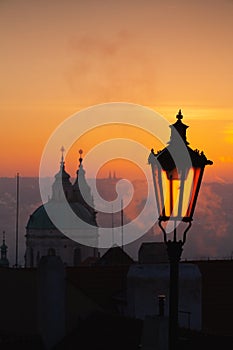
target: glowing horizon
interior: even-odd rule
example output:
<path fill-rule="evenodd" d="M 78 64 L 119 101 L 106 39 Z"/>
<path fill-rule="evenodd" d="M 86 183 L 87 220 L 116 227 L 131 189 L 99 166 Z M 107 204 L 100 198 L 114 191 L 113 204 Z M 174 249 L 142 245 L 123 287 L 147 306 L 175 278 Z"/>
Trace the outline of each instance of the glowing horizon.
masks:
<path fill-rule="evenodd" d="M 230 78 L 233 72 L 232 59 L 233 52 L 232 33 L 232 23 L 233 3 L 229 1 L 210 1 L 202 2 L 179 0 L 175 3 L 170 0 L 161 2 L 122 0 L 115 2 L 99 2 L 98 7 L 91 1 L 58 0 L 55 6 L 46 0 L 42 0 L 38 3 L 27 0 L 18 1 L 0 2 L 0 17 L 2 29 L 1 80 L 0 84 L 1 136 L 1 160 L 3 165 L 0 173 L 0 177 L 13 176 L 18 172 L 23 176 L 38 176 L 40 161 L 46 143 L 55 129 L 71 115 L 82 109 L 96 104 L 112 102 L 128 102 L 150 107 L 168 119 L 171 124 L 175 122 L 175 117 L 180 107 L 184 116 L 184 123 L 190 126 L 187 133 L 191 148 L 203 149 L 208 159 L 214 160 L 214 166 L 205 171 L 205 181 L 221 181 L 232 182 L 233 160 L 233 119 L 232 82 Z M 66 156 L 66 167 L 73 177 L 77 167 L 78 149 L 83 147 L 85 154 L 97 142 L 104 140 L 104 132 L 100 131 L 92 140 L 84 137 L 77 145 L 77 149 L 69 150 Z M 144 142 L 149 152 L 152 147 L 157 148 L 153 140 L 144 136 Z M 126 177 L 127 173 L 118 161 L 116 166 L 119 176 Z M 53 159 L 59 169 L 60 153 L 58 148 Z M 104 177 L 111 169 L 109 163 L 101 170 Z M 86 168 L 87 176 L 91 176 L 92 168 Z M 130 170 L 128 175 L 132 176 L 134 172 Z"/>

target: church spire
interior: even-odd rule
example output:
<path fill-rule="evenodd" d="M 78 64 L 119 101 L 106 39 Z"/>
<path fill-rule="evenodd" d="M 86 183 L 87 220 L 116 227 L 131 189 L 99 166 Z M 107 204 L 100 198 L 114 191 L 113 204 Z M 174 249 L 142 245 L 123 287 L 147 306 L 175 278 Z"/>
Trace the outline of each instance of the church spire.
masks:
<path fill-rule="evenodd" d="M 89 187 L 87 183 L 86 184 L 85 174 L 85 170 L 84 170 L 82 162 L 83 162 L 83 156 L 82 158 L 83 150 L 81 149 L 78 151 L 79 155 L 79 163 L 78 168 L 76 172 L 77 176 L 75 182 L 73 186 L 74 190 L 74 192 L 80 192 L 80 186 L 83 185 L 85 186 L 83 187 Z M 77 199 L 76 197 L 75 200 Z"/>
<path fill-rule="evenodd" d="M 87 208 L 93 215 L 95 219 L 95 213 L 93 197 L 91 193 L 91 189 L 86 180 L 85 173 L 86 173 L 83 167 L 83 151 L 81 148 L 78 152 L 79 154 L 79 163 L 78 168 L 76 172 L 77 176 L 73 186 L 73 201 L 81 204 Z"/>
<path fill-rule="evenodd" d="M 60 170 L 59 171 L 55 176 L 55 180 L 52 187 L 52 200 L 60 200 L 64 197 L 62 193 L 63 191 L 68 201 L 71 196 L 72 192 L 72 185 L 70 181 L 70 176 L 65 170 L 65 165 L 64 156 L 65 148 L 62 146 L 60 150 L 61 152 Z"/>
<path fill-rule="evenodd" d="M 3 231 L 3 241 L 1 247 L 0 246 L 1 253 L 0 266 L 7 267 L 9 267 L 9 262 L 7 258 L 7 252 L 8 248 L 6 244 L 5 243 L 5 231 Z"/>
<path fill-rule="evenodd" d="M 79 168 L 81 166 L 83 159 L 82 157 L 83 151 L 81 148 L 79 151 L 80 158 L 79 159 L 79 163 L 80 161 Z"/>
<path fill-rule="evenodd" d="M 84 176 L 85 174 L 85 170 L 83 168 L 82 161 L 83 163 L 82 153 L 83 155 L 83 150 L 81 149 L 77 152 L 79 152 L 79 168 L 76 173 L 77 173 L 77 177 L 81 175 Z"/>
<path fill-rule="evenodd" d="M 62 146 L 60 152 L 61 150 L 61 155 L 62 153 L 61 158 L 61 163 L 60 161 L 61 167 L 64 167 L 65 162 L 64 161 L 64 154 L 65 150 L 64 146 Z"/>

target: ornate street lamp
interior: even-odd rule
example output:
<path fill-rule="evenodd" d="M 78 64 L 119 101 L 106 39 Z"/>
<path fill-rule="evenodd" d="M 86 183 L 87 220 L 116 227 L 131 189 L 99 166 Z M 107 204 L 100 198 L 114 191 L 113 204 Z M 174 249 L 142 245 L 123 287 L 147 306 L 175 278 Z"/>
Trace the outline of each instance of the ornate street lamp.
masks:
<path fill-rule="evenodd" d="M 176 123 L 170 125 L 171 131 L 171 136 L 167 147 L 156 153 L 152 148 L 148 161 L 151 166 L 155 195 L 159 217 L 159 224 L 164 236 L 164 241 L 167 247 L 168 256 L 170 264 L 169 312 L 169 350 L 177 349 L 178 333 L 178 304 L 179 290 L 178 286 L 179 278 L 179 263 L 188 230 L 190 229 L 198 194 L 203 176 L 205 166 L 213 164 L 213 162 L 207 159 L 204 153 L 190 148 L 186 139 L 186 130 L 188 126 L 182 123 L 181 109 L 178 114 Z M 177 233 L 177 227 L 180 222 L 185 222 L 187 226 L 183 233 L 182 239 L 178 240 Z M 168 228 L 172 222 L 173 238 L 168 240 Z"/>

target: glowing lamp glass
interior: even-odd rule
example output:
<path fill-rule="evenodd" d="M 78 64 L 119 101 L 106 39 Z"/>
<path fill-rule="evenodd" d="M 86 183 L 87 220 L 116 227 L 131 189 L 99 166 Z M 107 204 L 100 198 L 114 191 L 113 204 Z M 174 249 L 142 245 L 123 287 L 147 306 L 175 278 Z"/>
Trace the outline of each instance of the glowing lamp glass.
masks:
<path fill-rule="evenodd" d="M 188 222 L 192 220 L 193 215 L 202 178 L 204 168 L 193 167 L 179 170 L 176 168 L 168 171 L 161 168 L 162 167 L 153 165 L 153 175 L 156 199 L 160 220 L 163 221 L 171 220 Z"/>

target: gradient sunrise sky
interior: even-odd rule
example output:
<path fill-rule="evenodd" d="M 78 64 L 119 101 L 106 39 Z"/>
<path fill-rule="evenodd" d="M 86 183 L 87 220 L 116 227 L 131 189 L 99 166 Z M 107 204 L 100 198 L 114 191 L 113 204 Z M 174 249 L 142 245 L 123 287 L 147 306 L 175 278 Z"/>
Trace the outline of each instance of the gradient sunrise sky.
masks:
<path fill-rule="evenodd" d="M 214 161 L 214 165 L 208 170 L 207 179 L 211 181 L 232 181 L 233 155 L 233 0 L 166 0 L 162 1 L 152 0 L 85 1 L 73 0 L 0 0 L 1 46 L 0 84 L 1 132 L 1 166 L 0 176 L 14 176 L 17 171 L 23 176 L 38 176 L 40 160 L 46 142 L 56 127 L 68 117 L 83 108 L 96 104 L 117 101 L 140 104 L 154 109 L 173 123 L 178 110 L 182 109 L 185 123 L 189 125 L 188 137 L 191 147 L 204 150 L 208 158 Z M 80 147 L 87 151 L 90 146 L 88 138 L 80 141 Z M 101 140 L 101 130 L 97 131 L 91 140 Z"/>

